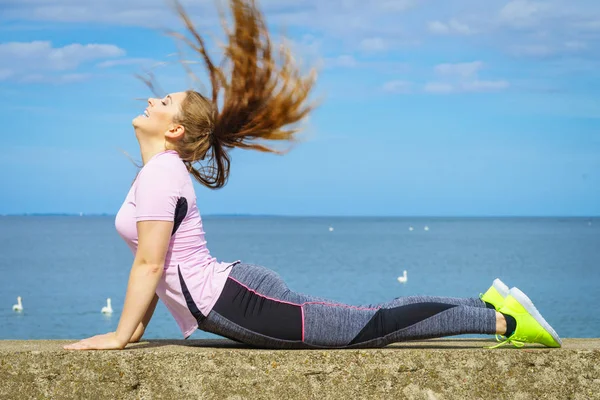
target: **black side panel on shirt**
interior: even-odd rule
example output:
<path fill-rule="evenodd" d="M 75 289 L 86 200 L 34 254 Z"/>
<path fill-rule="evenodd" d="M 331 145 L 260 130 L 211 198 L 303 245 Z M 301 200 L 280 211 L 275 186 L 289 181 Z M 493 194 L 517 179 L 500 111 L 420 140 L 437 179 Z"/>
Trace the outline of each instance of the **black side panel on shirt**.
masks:
<path fill-rule="evenodd" d="M 356 344 L 382 337 L 415 324 L 453 307 L 456 305 L 431 302 L 433 303 L 420 303 L 410 304 L 393 308 L 378 310 L 354 339 L 349 344 Z"/>
<path fill-rule="evenodd" d="M 231 279 L 227 279 L 223 290 L 213 309 L 219 314 L 230 321 L 242 327 L 257 333 L 273 338 L 291 341 L 302 341 L 302 311 L 300 306 L 269 299 L 259 295 Z"/>
<path fill-rule="evenodd" d="M 174 224 L 172 232 L 172 235 L 175 234 L 182 222 L 186 216 L 188 211 L 188 206 L 187 199 L 183 197 L 178 199 L 174 215 Z"/>
<path fill-rule="evenodd" d="M 197 307 L 191 295 L 183 277 L 180 269 L 178 265 L 178 270 L 179 278 L 183 294 L 187 304 L 188 308 L 199 324 L 206 318 L 202 313 Z"/>
<path fill-rule="evenodd" d="M 186 301 L 188 308 L 192 314 L 199 323 L 206 318 L 197 307 L 191 295 L 183 277 L 180 269 L 178 265 L 178 273 L 183 295 Z M 188 204 L 186 198 L 183 197 L 178 199 L 174 215 L 174 224 L 173 228 L 172 235 L 175 234 L 182 222 L 185 218 L 187 214 L 188 210 Z"/>

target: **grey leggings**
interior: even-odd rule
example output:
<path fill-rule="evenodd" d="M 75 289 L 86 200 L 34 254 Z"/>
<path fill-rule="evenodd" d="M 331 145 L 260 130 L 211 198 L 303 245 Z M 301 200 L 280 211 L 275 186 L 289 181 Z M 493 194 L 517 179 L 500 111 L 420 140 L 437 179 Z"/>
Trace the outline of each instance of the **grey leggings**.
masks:
<path fill-rule="evenodd" d="M 394 342 L 432 338 L 463 334 L 493 334 L 497 331 L 495 311 L 486 307 L 485 303 L 478 298 L 456 298 L 421 296 L 401 297 L 385 303 L 360 306 L 351 306 L 291 291 L 277 273 L 261 266 L 237 263 L 232 269 L 223 291 L 213 309 L 206 317 L 199 319 L 199 328 L 246 344 L 264 348 L 351 348 L 382 347 Z"/>

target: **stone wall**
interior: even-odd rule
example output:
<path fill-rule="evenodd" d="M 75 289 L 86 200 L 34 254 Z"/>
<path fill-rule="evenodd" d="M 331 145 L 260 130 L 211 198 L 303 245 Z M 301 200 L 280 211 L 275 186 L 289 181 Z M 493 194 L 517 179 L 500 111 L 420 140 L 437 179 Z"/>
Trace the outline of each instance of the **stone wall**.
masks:
<path fill-rule="evenodd" d="M 374 350 L 263 350 L 249 348 L 224 340 L 174 341 L 154 341 L 138 343 L 122 351 L 67 352 L 61 348 L 67 341 L 0 341 L 0 399 L 292 399 L 451 399 L 600 399 L 600 339 L 566 339 L 562 349 L 551 349 L 539 347 L 483 349 L 495 341 L 454 339 L 405 343 Z"/>

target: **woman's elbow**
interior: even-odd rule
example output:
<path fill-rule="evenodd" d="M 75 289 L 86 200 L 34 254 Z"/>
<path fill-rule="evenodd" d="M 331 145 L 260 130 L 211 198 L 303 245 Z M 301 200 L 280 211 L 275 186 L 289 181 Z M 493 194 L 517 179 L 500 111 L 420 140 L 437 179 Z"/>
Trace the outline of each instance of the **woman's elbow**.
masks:
<path fill-rule="evenodd" d="M 152 263 L 150 264 L 146 264 L 146 270 L 147 270 L 149 274 L 161 276 L 163 272 L 164 268 L 164 264 Z"/>
<path fill-rule="evenodd" d="M 137 263 L 137 267 L 136 269 L 144 274 L 145 274 L 153 276 L 161 276 L 163 272 L 164 268 L 164 263 L 149 262 L 143 261 L 141 261 Z"/>
<path fill-rule="evenodd" d="M 161 264 L 150 264 L 149 267 L 151 273 L 153 274 L 162 275 L 164 268 L 164 263 L 159 263 Z"/>

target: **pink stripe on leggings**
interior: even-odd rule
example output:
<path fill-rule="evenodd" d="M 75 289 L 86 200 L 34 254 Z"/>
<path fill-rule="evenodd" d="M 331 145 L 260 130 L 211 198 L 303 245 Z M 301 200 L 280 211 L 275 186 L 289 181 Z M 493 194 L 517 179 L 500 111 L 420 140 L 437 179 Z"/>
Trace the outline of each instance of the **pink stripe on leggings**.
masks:
<path fill-rule="evenodd" d="M 304 311 L 304 307 L 302 306 L 299 308 L 301 309 L 302 321 L 302 342 L 304 342 L 305 338 L 305 322 Z"/>

